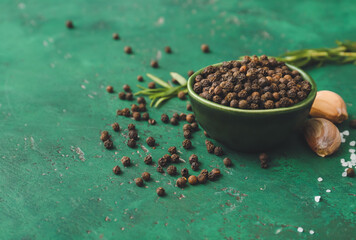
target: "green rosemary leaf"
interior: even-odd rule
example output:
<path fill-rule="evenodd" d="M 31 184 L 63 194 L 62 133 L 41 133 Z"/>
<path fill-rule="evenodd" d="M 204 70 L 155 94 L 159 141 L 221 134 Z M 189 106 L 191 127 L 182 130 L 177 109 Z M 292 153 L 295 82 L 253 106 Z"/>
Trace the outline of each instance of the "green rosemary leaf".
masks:
<path fill-rule="evenodd" d="M 170 74 L 172 77 L 172 78 L 176 79 L 179 83 L 180 85 L 184 85 L 188 82 L 187 81 L 184 77 L 179 74 L 175 72 L 170 72 Z"/>
<path fill-rule="evenodd" d="M 163 97 L 159 99 L 158 99 L 154 105 L 154 107 L 158 107 L 160 104 L 169 99 L 171 98 L 169 97 Z"/>
<path fill-rule="evenodd" d="M 155 82 L 161 86 L 167 88 L 171 88 L 171 85 L 170 85 L 166 82 L 159 78 L 151 74 L 147 73 L 146 75 Z"/>

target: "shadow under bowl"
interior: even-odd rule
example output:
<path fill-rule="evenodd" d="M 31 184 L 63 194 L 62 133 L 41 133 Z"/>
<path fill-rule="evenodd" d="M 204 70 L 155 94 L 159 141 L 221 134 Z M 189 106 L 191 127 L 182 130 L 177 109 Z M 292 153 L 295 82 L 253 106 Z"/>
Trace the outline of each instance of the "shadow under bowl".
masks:
<path fill-rule="evenodd" d="M 271 149 L 286 141 L 291 134 L 296 134 L 296 132 L 303 124 L 307 119 L 309 113 L 313 102 L 316 96 L 317 89 L 314 80 L 306 73 L 302 70 L 292 65 L 286 64 L 290 69 L 298 71 L 304 79 L 311 83 L 311 91 L 306 99 L 290 107 L 271 109 L 249 110 L 234 108 L 215 103 L 211 101 L 204 99 L 194 92 L 193 87 L 195 81 L 195 77 L 205 69 L 203 68 L 193 74 L 189 79 L 187 85 L 192 107 L 197 120 L 210 137 L 235 150 L 245 152 L 259 152 Z M 223 63 L 217 63 L 212 66 L 219 66 Z"/>

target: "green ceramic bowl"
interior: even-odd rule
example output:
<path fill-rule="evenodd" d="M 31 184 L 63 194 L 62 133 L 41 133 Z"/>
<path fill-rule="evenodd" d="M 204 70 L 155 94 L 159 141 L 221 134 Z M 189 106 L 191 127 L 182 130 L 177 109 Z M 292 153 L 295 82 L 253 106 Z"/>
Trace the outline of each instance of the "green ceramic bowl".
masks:
<path fill-rule="evenodd" d="M 299 71 L 305 80 L 309 81 L 312 87 L 311 91 L 306 99 L 290 107 L 273 109 L 249 110 L 238 109 L 221 105 L 205 99 L 201 97 L 193 91 L 194 79 L 204 68 L 194 73 L 188 80 L 188 92 L 196 118 L 199 123 L 210 136 L 212 138 L 235 150 L 246 152 L 256 152 L 268 150 L 284 142 L 302 126 L 307 117 L 317 92 L 316 85 L 312 78 L 306 73 L 297 67 L 286 64 L 290 69 Z M 218 66 L 223 63 L 219 63 L 212 66 Z"/>

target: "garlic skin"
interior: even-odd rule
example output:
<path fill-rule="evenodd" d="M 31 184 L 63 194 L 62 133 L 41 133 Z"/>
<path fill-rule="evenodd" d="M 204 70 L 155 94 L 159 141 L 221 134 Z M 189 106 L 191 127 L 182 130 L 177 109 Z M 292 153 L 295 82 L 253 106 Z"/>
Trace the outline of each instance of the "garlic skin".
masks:
<path fill-rule="evenodd" d="M 331 91 L 330 91 L 324 90 L 326 91 L 318 91 L 315 99 L 311 108 L 310 115 L 310 116 L 314 117 L 318 117 L 325 118 L 335 123 L 340 123 L 348 119 L 348 115 L 345 102 L 344 101 L 339 95 Z"/>
<path fill-rule="evenodd" d="M 313 151 L 320 156 L 323 157 L 330 155 L 337 151 L 339 149 L 341 142 L 341 138 L 340 133 L 337 127 L 333 123 L 326 119 L 320 118 L 312 118 L 307 121 L 303 129 L 305 138 L 308 144 Z"/>

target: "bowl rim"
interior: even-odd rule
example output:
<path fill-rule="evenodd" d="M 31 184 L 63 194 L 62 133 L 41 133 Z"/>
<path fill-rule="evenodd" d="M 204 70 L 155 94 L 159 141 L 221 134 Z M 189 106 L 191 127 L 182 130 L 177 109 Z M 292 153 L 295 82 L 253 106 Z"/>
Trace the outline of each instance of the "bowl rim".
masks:
<path fill-rule="evenodd" d="M 301 69 L 293 65 L 285 63 L 289 68 L 293 70 L 297 70 L 302 75 L 303 79 L 308 81 L 311 85 L 311 90 L 307 98 L 300 102 L 292 106 L 288 107 L 277 108 L 271 109 L 261 109 L 257 110 L 233 108 L 229 106 L 225 106 L 208 100 L 201 97 L 196 93 L 194 91 L 192 86 L 194 82 L 195 77 L 203 71 L 206 67 L 211 66 L 220 66 L 225 62 L 221 62 L 215 64 L 209 65 L 200 69 L 190 76 L 187 83 L 188 92 L 190 97 L 212 108 L 217 108 L 220 110 L 244 114 L 258 114 L 281 113 L 285 113 L 290 112 L 297 111 L 304 108 L 308 105 L 313 102 L 316 96 L 317 90 L 316 84 L 309 74 L 308 74 Z"/>

